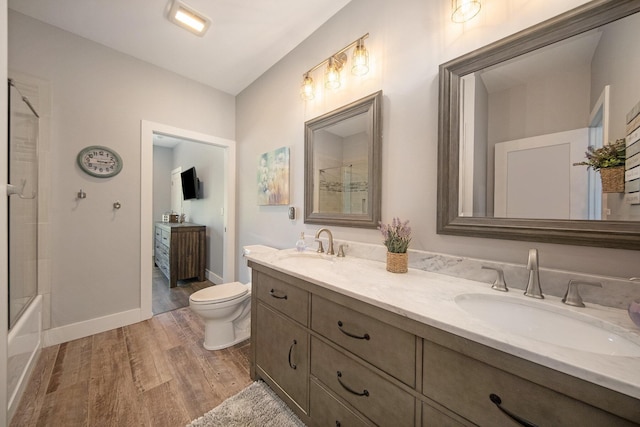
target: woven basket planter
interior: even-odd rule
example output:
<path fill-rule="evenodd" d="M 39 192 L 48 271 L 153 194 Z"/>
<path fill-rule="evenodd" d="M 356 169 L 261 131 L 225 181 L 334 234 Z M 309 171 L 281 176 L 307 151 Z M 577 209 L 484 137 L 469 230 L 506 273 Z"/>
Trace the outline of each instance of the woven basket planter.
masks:
<path fill-rule="evenodd" d="M 397 253 L 387 252 L 387 260 L 386 267 L 387 271 L 394 273 L 406 273 L 408 270 L 408 253 Z"/>
<path fill-rule="evenodd" d="M 600 169 L 600 173 L 602 182 L 602 189 L 603 193 L 623 193 L 625 188 L 624 183 L 624 178 L 625 170 L 624 166 L 618 166 L 611 168 L 604 168 Z"/>

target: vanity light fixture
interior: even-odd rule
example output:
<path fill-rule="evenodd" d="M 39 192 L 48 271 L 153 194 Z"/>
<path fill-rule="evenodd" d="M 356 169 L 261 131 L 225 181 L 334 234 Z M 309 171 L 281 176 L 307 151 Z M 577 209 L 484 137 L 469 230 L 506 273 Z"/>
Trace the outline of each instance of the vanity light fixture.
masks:
<path fill-rule="evenodd" d="M 328 61 L 328 65 L 325 74 L 325 87 L 328 89 L 335 89 L 339 88 L 341 84 L 340 77 L 340 73 L 346 61 L 346 56 L 343 52 L 341 54 L 330 57 Z"/>
<path fill-rule="evenodd" d="M 452 13 L 451 18 L 454 23 L 464 23 L 470 20 L 478 14 L 481 8 L 481 0 L 451 0 L 452 6 Z"/>
<path fill-rule="evenodd" d="M 305 100 L 313 100 L 315 96 L 315 91 L 313 79 L 307 72 L 304 77 L 303 82 L 301 86 L 301 97 Z"/>
<path fill-rule="evenodd" d="M 307 100 L 312 100 L 315 96 L 315 88 L 312 73 L 319 68 L 326 64 L 327 66 L 324 76 L 325 87 L 328 89 L 338 89 L 341 85 L 341 72 L 348 59 L 346 52 L 351 48 L 355 47 L 352 57 L 352 74 L 361 76 L 367 73 L 369 69 L 369 55 L 367 50 L 364 45 L 364 40 L 370 35 L 367 33 L 361 37 L 310 69 L 304 73 L 300 91 L 302 99 Z"/>
<path fill-rule="evenodd" d="M 173 0 L 173 2 L 168 15 L 169 20 L 179 26 L 201 37 L 204 35 L 210 26 L 211 20 L 207 17 L 190 6 L 179 0 Z"/>
<path fill-rule="evenodd" d="M 353 52 L 352 61 L 352 74 L 360 76 L 365 75 L 369 69 L 369 55 L 367 50 L 364 45 L 364 39 L 362 38 L 357 41 L 356 47 Z"/>

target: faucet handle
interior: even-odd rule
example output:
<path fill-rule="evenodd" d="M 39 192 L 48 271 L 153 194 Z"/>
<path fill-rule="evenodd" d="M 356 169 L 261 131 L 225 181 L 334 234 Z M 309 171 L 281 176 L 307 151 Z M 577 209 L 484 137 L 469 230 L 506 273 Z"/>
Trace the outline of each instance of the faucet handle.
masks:
<path fill-rule="evenodd" d="M 324 250 L 322 241 L 320 239 L 316 239 L 317 243 L 318 241 L 318 246 L 317 253 L 324 253 Z"/>
<path fill-rule="evenodd" d="M 602 282 L 595 282 L 580 280 L 575 280 L 573 279 L 569 281 L 566 293 L 562 300 L 562 302 L 568 305 L 579 307 L 585 307 L 582 299 L 579 293 L 578 285 L 587 285 L 591 286 L 602 287 Z"/>
<path fill-rule="evenodd" d="M 345 257 L 345 255 L 344 248 L 348 248 L 348 244 L 340 244 L 339 247 L 337 257 Z"/>
<path fill-rule="evenodd" d="M 507 292 L 508 290 L 506 282 L 504 278 L 504 273 L 502 269 L 501 268 L 486 266 L 483 265 L 481 268 L 484 269 L 492 270 L 496 271 L 497 275 L 497 276 L 492 286 L 492 289 L 504 292 Z"/>

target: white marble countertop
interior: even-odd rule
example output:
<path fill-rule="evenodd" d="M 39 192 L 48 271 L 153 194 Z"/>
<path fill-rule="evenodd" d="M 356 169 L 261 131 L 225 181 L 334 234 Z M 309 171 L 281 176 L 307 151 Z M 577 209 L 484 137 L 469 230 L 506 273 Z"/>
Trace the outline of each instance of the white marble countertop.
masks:
<path fill-rule="evenodd" d="M 294 248 L 272 252 L 255 252 L 245 255 L 249 260 L 406 317 L 556 370 L 560 371 L 633 397 L 640 399 L 640 357 L 614 356 L 571 349 L 527 338 L 498 329 L 480 321 L 461 308 L 455 301 L 456 296 L 467 294 L 495 295 L 520 301 L 526 304 L 540 304 L 541 308 L 558 312 L 573 312 L 579 316 L 587 316 L 591 322 L 608 325 L 617 334 L 640 345 L 640 330 L 633 323 L 624 310 L 590 304 L 583 308 L 571 307 L 561 303 L 560 298 L 546 295 L 544 301 L 525 297 L 518 289 L 505 293 L 494 291 L 488 284 L 410 268 L 407 274 L 394 274 L 386 271 L 385 263 L 353 257 L 342 258 L 323 256 L 311 252 L 297 253 Z"/>

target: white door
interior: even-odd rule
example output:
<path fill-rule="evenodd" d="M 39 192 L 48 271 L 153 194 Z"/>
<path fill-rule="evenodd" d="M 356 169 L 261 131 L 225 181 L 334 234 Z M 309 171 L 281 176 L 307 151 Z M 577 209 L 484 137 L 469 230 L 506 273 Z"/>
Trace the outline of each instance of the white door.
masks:
<path fill-rule="evenodd" d="M 588 184 L 586 167 L 573 166 L 573 163 L 582 161 L 588 144 L 588 128 L 579 129 L 500 143 L 495 145 L 495 173 L 494 216 L 510 218 L 565 219 L 588 219 Z"/>
<path fill-rule="evenodd" d="M 181 175 L 182 169 L 179 167 L 171 171 L 171 210 L 178 214 L 183 214 L 183 205 L 182 207 L 183 199 L 181 183 Z"/>

